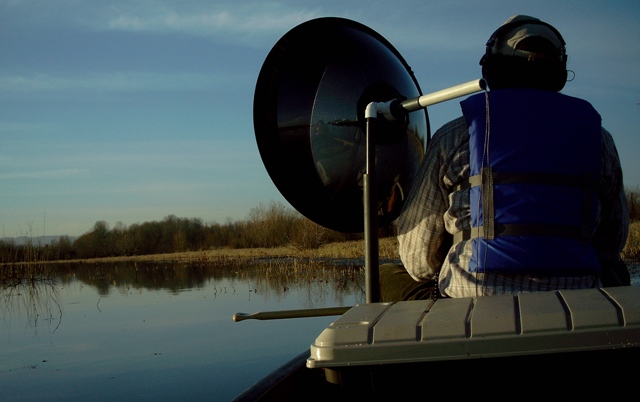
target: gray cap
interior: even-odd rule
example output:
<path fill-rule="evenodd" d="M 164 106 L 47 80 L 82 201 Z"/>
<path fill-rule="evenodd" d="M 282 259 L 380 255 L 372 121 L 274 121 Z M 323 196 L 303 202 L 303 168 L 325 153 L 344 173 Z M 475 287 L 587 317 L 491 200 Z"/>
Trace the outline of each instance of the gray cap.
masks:
<path fill-rule="evenodd" d="M 541 37 L 546 39 L 552 43 L 558 50 L 562 51 L 564 46 L 562 39 L 557 34 L 554 30 L 537 18 L 524 15 L 515 15 L 506 20 L 501 26 L 504 26 L 510 23 L 530 20 L 534 23 L 529 24 L 525 23 L 517 26 L 501 35 L 494 44 L 491 50 L 492 54 L 501 54 L 511 56 L 529 57 L 530 52 L 517 49 L 519 43 L 523 40 L 530 37 Z"/>

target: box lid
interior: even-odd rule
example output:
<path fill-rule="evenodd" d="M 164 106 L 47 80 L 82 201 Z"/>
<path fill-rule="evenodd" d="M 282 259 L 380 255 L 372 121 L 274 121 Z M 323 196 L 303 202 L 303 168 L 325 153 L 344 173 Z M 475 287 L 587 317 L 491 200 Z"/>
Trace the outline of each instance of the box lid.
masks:
<path fill-rule="evenodd" d="M 627 348 L 640 346 L 640 287 L 628 286 L 601 289 L 567 290 L 472 298 L 447 299 L 365 304 L 355 306 L 340 317 L 321 333 L 311 346 L 307 367 L 338 367 L 398 363 L 409 363 L 457 359 Z"/>

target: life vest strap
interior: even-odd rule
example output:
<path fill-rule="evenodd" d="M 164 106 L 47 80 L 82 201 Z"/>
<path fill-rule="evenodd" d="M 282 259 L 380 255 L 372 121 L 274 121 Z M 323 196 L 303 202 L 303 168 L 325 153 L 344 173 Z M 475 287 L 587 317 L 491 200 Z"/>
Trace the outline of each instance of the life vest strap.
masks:
<path fill-rule="evenodd" d="M 550 236 L 575 238 L 587 244 L 592 236 L 589 227 L 589 213 L 592 207 L 592 193 L 596 190 L 597 182 L 593 177 L 586 175 L 579 177 L 569 175 L 538 173 L 516 173 L 494 172 L 491 167 L 484 167 L 480 174 L 469 177 L 469 179 L 455 187 L 454 191 L 475 187 L 482 186 L 482 202 L 484 221 L 484 225 L 478 228 L 473 228 L 466 233 L 460 232 L 454 235 L 454 242 L 481 237 L 487 240 L 491 240 L 498 236 L 516 235 L 521 236 Z M 551 185 L 580 188 L 584 191 L 583 204 L 583 222 L 580 228 L 576 228 L 557 225 L 550 225 L 506 224 L 498 225 L 494 224 L 495 211 L 493 201 L 493 190 L 495 184 L 532 184 Z"/>
<path fill-rule="evenodd" d="M 536 236 L 559 237 L 582 240 L 582 228 L 568 226 L 548 224 L 495 224 L 493 228 L 495 236 Z M 458 232 L 453 235 L 454 239 L 454 243 L 458 243 L 464 240 L 471 240 L 477 238 L 488 239 L 484 236 L 486 230 L 484 226 L 480 226 Z"/>
<path fill-rule="evenodd" d="M 535 184 L 552 185 L 581 188 L 587 191 L 595 191 L 597 184 L 596 179 L 589 177 L 579 177 L 572 175 L 551 174 L 541 173 L 512 173 L 498 172 L 492 171 L 491 175 L 494 184 Z M 464 190 L 483 185 L 482 174 L 478 174 L 470 177 L 458 185 L 454 186 L 453 191 Z M 482 169 L 483 173 L 487 168 Z"/>

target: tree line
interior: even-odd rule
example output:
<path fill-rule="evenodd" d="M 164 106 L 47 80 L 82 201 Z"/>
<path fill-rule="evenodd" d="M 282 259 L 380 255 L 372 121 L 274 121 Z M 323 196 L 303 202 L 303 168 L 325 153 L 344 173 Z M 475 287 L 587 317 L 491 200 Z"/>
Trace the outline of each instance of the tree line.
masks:
<path fill-rule="evenodd" d="M 48 244 L 36 244 L 29 242 L 18 245 L 9 240 L 0 240 L 0 263 L 66 260 L 157 254 L 205 250 L 219 248 L 246 248 L 290 246 L 301 249 L 315 249 L 327 243 L 361 239 L 363 234 L 351 234 L 334 231 L 318 225 L 306 218 L 296 211 L 279 203 L 272 202 L 268 205 L 261 204 L 251 209 L 245 220 L 229 220 L 222 224 L 215 222 L 206 224 L 201 218 L 179 218 L 172 214 L 159 221 L 136 223 L 128 226 L 119 221 L 112 227 L 105 221 L 97 221 L 90 230 L 74 240 L 65 235 Z M 640 221 L 640 188 L 625 191 L 632 223 Z M 395 236 L 395 226 L 392 224 L 380 229 L 380 237 Z M 630 235 L 629 243 L 635 246 L 640 240 Z"/>
<path fill-rule="evenodd" d="M 216 222 L 206 223 L 201 218 L 180 218 L 170 214 L 162 220 L 127 225 L 118 221 L 112 228 L 105 220 L 97 221 L 90 230 L 73 240 L 67 236 L 62 236 L 48 244 L 43 245 L 28 241 L 24 244 L 18 245 L 11 241 L 0 240 L 0 263 L 15 262 L 49 261 L 143 255 L 205 250 L 219 248 L 247 248 L 288 246 L 303 249 L 315 249 L 327 243 L 361 239 L 363 234 L 351 234 L 334 231 L 318 225 L 306 218 L 296 211 L 279 203 L 272 202 L 268 205 L 261 204 L 251 209 L 245 220 L 229 220 L 222 224 Z M 381 236 L 390 236 L 395 234 L 394 227 L 380 228 Z"/>

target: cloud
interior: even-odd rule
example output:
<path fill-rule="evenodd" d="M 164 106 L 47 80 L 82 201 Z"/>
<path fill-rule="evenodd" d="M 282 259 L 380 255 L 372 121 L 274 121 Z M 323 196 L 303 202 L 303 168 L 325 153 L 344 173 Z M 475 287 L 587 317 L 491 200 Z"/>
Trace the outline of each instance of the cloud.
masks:
<path fill-rule="evenodd" d="M 33 179 L 65 179 L 71 177 L 77 177 L 85 174 L 89 171 L 85 169 L 58 169 L 56 170 L 26 171 L 10 172 L 4 173 L 0 172 L 0 180 Z"/>
<path fill-rule="evenodd" d="M 3 22 L 7 22 L 7 27 L 1 28 L 22 31 L 36 31 L 53 27 L 64 30 L 79 28 L 82 31 L 108 31 L 139 32 L 156 34 L 177 33 L 241 42 L 246 45 L 257 46 L 255 41 L 272 40 L 272 36 L 279 35 L 301 22 L 321 16 L 320 6 L 306 2 L 258 1 L 248 1 L 218 0 L 214 2 L 204 2 L 197 0 L 130 0 L 90 1 L 60 0 L 55 2 L 36 2 L 12 1 L 3 5 Z"/>
<path fill-rule="evenodd" d="M 202 9 L 180 9 L 176 7 L 152 8 L 146 8 L 141 11 L 133 10 L 127 11 L 111 18 L 108 23 L 108 28 L 112 30 L 135 31 L 143 31 L 155 33 L 172 32 L 179 32 L 203 36 L 222 35 L 233 36 L 247 39 L 270 33 L 282 33 L 284 29 L 288 29 L 304 21 L 315 18 L 320 15 L 318 10 L 301 9 L 297 10 L 293 7 L 282 7 L 275 3 L 263 2 L 246 5 L 236 2 L 225 5 L 212 5 Z"/>
<path fill-rule="evenodd" d="M 151 73 L 95 73 L 80 75 L 66 76 L 46 74 L 18 75 L 5 74 L 0 76 L 0 93 L 23 93 L 69 91 L 76 92 L 96 91 L 106 93 L 116 93 L 150 91 L 183 90 L 197 90 L 213 88 L 234 78 L 220 79 L 211 74 L 173 74 Z"/>

